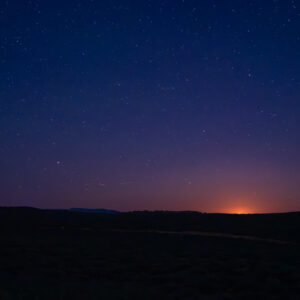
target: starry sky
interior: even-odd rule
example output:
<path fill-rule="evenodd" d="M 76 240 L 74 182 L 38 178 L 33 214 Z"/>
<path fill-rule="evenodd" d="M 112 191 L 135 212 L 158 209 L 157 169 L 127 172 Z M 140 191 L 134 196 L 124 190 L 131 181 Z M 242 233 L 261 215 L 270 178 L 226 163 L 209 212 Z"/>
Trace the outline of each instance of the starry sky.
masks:
<path fill-rule="evenodd" d="M 300 210 L 300 118 L 300 2 L 291 0 L 240 1 L 226 0 L 110 0 L 18 1 L 11 0 L 0 3 L 0 205 L 22 205 L 46 208 L 62 208 L 77 207 L 118 209 L 122 211 L 135 210 L 193 210 L 211 212 L 271 212 Z"/>

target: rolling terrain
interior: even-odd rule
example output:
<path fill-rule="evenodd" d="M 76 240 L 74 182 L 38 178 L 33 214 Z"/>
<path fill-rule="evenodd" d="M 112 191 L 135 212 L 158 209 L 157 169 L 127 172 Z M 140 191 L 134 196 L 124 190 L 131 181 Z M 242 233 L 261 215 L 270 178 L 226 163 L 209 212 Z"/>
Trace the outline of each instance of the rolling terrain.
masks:
<path fill-rule="evenodd" d="M 0 208 L 1 234 L 0 261 L 0 299 L 152 299 L 156 297 L 160 299 L 251 299 L 255 297 L 259 299 L 273 298 L 298 299 L 300 294 L 300 252 L 299 237 L 295 234 L 300 223 L 299 213 L 260 215 L 238 215 L 204 214 L 192 212 L 139 212 L 111 214 L 105 213 L 88 213 L 63 210 L 57 211 L 28 208 Z"/>

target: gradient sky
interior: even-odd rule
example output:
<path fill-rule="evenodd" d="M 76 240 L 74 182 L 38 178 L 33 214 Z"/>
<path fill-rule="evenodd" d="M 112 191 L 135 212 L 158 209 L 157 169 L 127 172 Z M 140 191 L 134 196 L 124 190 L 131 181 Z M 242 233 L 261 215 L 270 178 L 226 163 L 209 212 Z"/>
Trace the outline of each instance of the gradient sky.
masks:
<path fill-rule="evenodd" d="M 300 210 L 300 57 L 300 2 L 288 0 L 265 1 L 161 0 L 95 1 L 80 0 L 64 1 L 12 1 L 1 1 L 0 9 L 0 205 L 24 205 L 47 208 L 87 207 L 126 210 L 156 209 L 231 212 L 266 212 Z"/>

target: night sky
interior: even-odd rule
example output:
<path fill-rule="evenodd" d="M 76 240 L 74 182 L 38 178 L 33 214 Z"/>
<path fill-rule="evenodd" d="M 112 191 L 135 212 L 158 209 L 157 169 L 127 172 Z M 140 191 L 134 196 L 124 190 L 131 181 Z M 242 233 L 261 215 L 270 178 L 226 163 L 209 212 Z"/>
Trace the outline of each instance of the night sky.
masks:
<path fill-rule="evenodd" d="M 210 212 L 271 212 L 300 210 L 300 57 L 300 2 L 295 0 L 253 1 L 173 0 L 89 1 L 85 0 L 59 1 L 13 1 L 0 2 L 0 205 L 52 208 L 82 207 L 126 210 L 194 210 Z"/>

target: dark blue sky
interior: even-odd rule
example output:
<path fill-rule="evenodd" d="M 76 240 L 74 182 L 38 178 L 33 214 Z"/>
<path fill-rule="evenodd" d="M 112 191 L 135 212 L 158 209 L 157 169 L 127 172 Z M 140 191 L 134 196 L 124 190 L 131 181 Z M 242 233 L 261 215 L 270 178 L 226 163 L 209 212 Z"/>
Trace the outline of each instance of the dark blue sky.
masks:
<path fill-rule="evenodd" d="M 22 1 L 2 1 L 0 8 L 0 204 L 58 208 L 75 206 L 88 207 L 103 207 L 123 210 L 144 209 L 182 209 L 206 211 L 275 211 L 300 210 L 300 118 L 300 5 L 298 1 L 285 0 L 269 1 L 195 1 L 191 0 L 149 1 Z"/>

